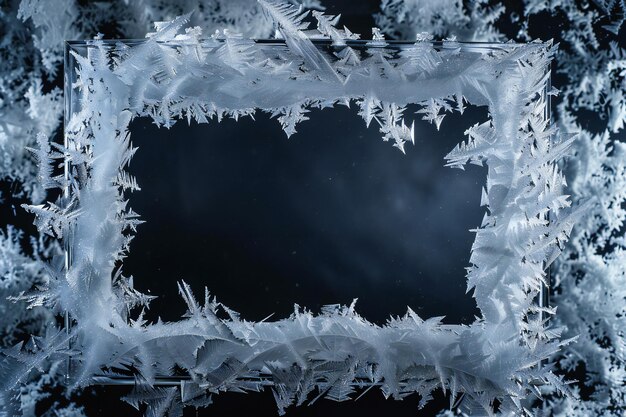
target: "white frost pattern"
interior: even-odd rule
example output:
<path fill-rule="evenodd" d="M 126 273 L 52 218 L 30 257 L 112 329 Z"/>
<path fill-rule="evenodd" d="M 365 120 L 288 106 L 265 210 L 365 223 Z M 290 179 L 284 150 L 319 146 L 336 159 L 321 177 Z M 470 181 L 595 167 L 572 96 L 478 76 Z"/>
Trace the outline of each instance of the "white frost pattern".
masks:
<path fill-rule="evenodd" d="M 526 414 L 520 403 L 541 384 L 565 385 L 539 363 L 560 348 L 559 329 L 549 329 L 534 302 L 545 279 L 545 268 L 554 260 L 582 210 L 570 210 L 556 162 L 567 152 L 572 140 L 558 141 L 545 118 L 547 69 L 553 53 L 551 44 L 506 45 L 468 57 L 460 53 L 462 45 L 451 40 L 442 43 L 418 42 L 397 52 L 380 37 L 369 43 L 367 55 L 334 38 L 336 56 L 308 40 L 300 10 L 274 1 L 260 0 L 286 42 L 269 47 L 225 32 L 204 41 L 198 28 L 183 30 L 189 16 L 157 24 L 157 31 L 137 45 L 93 40 L 87 56 L 72 53 L 78 65 L 76 85 L 82 105 L 66 128 L 69 147 L 61 150 L 71 164 L 69 179 L 42 177 L 72 191 L 57 203 L 30 207 L 37 215 L 41 232 L 63 239 L 71 248 L 72 268 L 68 271 L 50 269 L 52 279 L 35 300 L 70 312 L 77 322 L 70 333 L 54 332 L 24 350 L 21 345 L 3 352 L 4 379 L 0 388 L 6 393 L 46 359 L 73 355 L 75 385 L 88 385 L 103 369 L 110 375 L 136 367 L 137 389 L 127 399 L 131 404 L 146 403 L 161 414 L 180 415 L 183 404 L 201 406 L 210 403 L 209 394 L 222 391 L 256 391 L 271 386 L 280 412 L 290 405 L 322 397 L 342 401 L 360 387 L 379 386 L 385 395 L 398 399 L 416 392 L 424 404 L 436 388 L 451 390 L 451 402 L 467 409 L 491 413 L 496 399 L 503 414 Z M 406 104 L 420 104 L 426 119 L 441 124 L 444 112 L 463 108 L 463 102 L 489 106 L 491 119 L 468 130 L 468 140 L 447 155 L 448 165 L 460 168 L 467 163 L 486 164 L 488 175 L 483 201 L 489 210 L 475 236 L 467 285 L 472 290 L 483 315 L 470 326 L 443 326 L 437 318 L 423 320 L 412 311 L 379 327 L 358 316 L 353 306 L 327 306 L 319 316 L 296 307 L 293 316 L 276 322 L 249 323 L 206 294 L 200 305 L 183 282 L 179 289 L 189 308 L 186 317 L 177 323 L 147 323 L 141 318 L 128 318 L 129 305 L 146 304 L 150 299 L 136 292 L 118 269 L 139 219 L 124 199 L 124 190 L 136 188 L 136 183 L 124 170 L 134 153 L 127 127 L 133 117 L 146 116 L 166 127 L 183 117 L 205 123 L 211 118 L 248 116 L 259 110 L 276 115 L 289 136 L 309 108 L 356 102 L 366 123 L 376 120 L 384 138 L 401 150 L 414 136 L 401 117 Z M 181 368 L 192 378 L 178 390 L 153 388 L 156 375 L 169 375 Z M 351 37 L 351 32 L 334 28 L 335 20 L 316 14 L 322 34 Z M 436 70 L 445 62 L 458 60 L 457 73 L 439 78 Z M 219 318 L 219 311 L 226 311 L 228 318 Z"/>
<path fill-rule="evenodd" d="M 444 36 L 457 36 L 463 40 L 501 38 L 504 33 L 524 42 L 538 36 L 557 39 L 560 45 L 554 60 L 554 72 L 558 74 L 561 92 L 556 100 L 558 104 L 555 122 L 564 132 L 580 132 L 572 145 L 572 157 L 562 163 L 573 202 L 588 201 L 592 203 L 587 215 L 577 223 L 561 255 L 554 264 L 552 302 L 558 309 L 554 324 L 564 327 L 563 337 L 577 337 L 576 342 L 569 345 L 552 358 L 557 373 L 570 375 L 579 380 L 572 388 L 574 396 L 562 398 L 551 396 L 546 389 L 541 402 L 542 413 L 549 416 L 584 417 L 598 415 L 623 417 L 626 411 L 626 260 L 624 256 L 626 245 L 624 222 L 626 218 L 626 156 L 624 152 L 626 119 L 626 50 L 624 46 L 623 26 L 626 19 L 626 2 L 622 0 L 525 0 L 513 5 L 508 3 L 492 8 L 486 0 L 478 0 L 463 7 L 456 1 L 401 0 L 383 0 L 377 22 L 385 33 L 402 38 L 412 38 L 418 31 L 429 31 Z M 559 22 L 559 26 L 547 28 L 552 22 Z"/>

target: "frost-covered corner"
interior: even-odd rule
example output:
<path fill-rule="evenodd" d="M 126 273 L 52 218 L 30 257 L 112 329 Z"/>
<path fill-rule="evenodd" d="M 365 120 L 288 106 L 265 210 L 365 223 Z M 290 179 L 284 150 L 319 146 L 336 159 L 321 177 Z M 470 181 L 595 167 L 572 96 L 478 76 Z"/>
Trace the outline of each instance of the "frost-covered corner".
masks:
<path fill-rule="evenodd" d="M 354 48 L 356 35 L 335 26 L 336 19 L 315 12 L 319 33 L 333 41 L 324 47 L 310 41 L 303 11 L 277 1 L 259 0 L 285 42 L 267 46 L 225 31 L 203 40 L 199 27 L 184 29 L 189 16 L 156 25 L 157 31 L 138 44 L 92 40 L 85 56 L 71 51 L 78 68 L 73 88 L 81 103 L 66 127 L 67 147 L 56 146 L 48 152 L 42 140 L 40 170 L 42 185 L 68 191 L 58 202 L 28 206 L 36 214 L 40 231 L 62 240 L 71 252 L 71 269 L 49 267 L 49 287 L 23 297 L 69 312 L 75 321 L 69 332 L 52 332 L 32 346 L 3 350 L 3 391 L 9 392 L 45 359 L 72 357 L 72 382 L 76 387 L 92 384 L 96 375 L 134 375 L 138 386 L 125 400 L 175 415 L 182 413 L 182 405 L 203 406 L 209 404 L 211 392 L 273 390 L 280 413 L 287 407 L 324 397 L 341 401 L 358 389 L 379 386 L 386 396 L 399 399 L 416 392 L 424 405 L 438 387 L 451 392 L 451 404 L 470 412 L 492 413 L 496 399 L 502 414 L 526 414 L 521 401 L 537 391 L 536 385 L 551 384 L 565 391 L 565 385 L 540 362 L 560 349 L 559 330 L 547 328 L 544 314 L 553 311 L 536 307 L 535 300 L 546 277 L 545 270 L 559 252 L 581 210 L 572 210 L 563 189 L 565 182 L 556 163 L 569 149 L 572 139 L 556 140 L 556 132 L 546 119 L 547 69 L 555 49 L 549 43 L 509 44 L 466 55 L 463 45 L 451 40 L 436 44 L 426 39 L 396 49 L 375 29 L 373 40 Z M 405 105 L 417 103 L 424 118 L 440 125 L 446 112 L 462 111 L 466 103 L 489 106 L 491 119 L 468 128 L 467 139 L 447 155 L 448 166 L 461 168 L 467 163 L 485 164 L 489 170 L 482 201 L 487 210 L 473 246 L 468 282 L 483 316 L 469 326 L 442 326 L 437 318 L 424 320 L 411 311 L 381 327 L 368 322 L 351 307 L 327 306 L 319 316 L 297 307 L 291 317 L 275 322 L 249 323 L 205 293 L 201 304 L 183 282 L 178 287 L 188 306 L 187 316 L 175 323 L 152 323 L 128 315 L 131 307 L 148 304 L 150 298 L 138 293 L 122 274 L 121 263 L 140 218 L 127 204 L 124 194 L 137 189 L 137 183 L 125 170 L 135 151 L 130 142 L 129 123 L 133 117 L 148 117 L 166 127 L 181 119 L 202 123 L 212 119 L 245 117 L 261 110 L 276 115 L 288 136 L 294 133 L 309 109 L 355 103 L 366 124 L 376 121 L 383 138 L 404 152 L 413 139 L 413 131 L 404 121 Z M 177 367 L 192 377 L 178 388 L 157 388 L 152 385 L 158 376 L 169 375 Z M 68 177 L 52 175 L 48 165 L 60 159 L 69 162 Z"/>
<path fill-rule="evenodd" d="M 622 0 L 525 0 L 515 4 L 503 2 L 497 6 L 483 0 L 472 2 L 468 7 L 454 0 L 383 0 L 379 12 L 375 17 L 383 32 L 401 39 L 422 31 L 430 31 L 443 36 L 456 36 L 465 40 L 485 40 L 502 39 L 505 34 L 523 42 L 538 37 L 555 39 L 560 44 L 553 66 L 561 92 L 556 99 L 555 121 L 562 131 L 579 133 L 572 147 L 573 157 L 562 163 L 573 202 L 593 201 L 588 215 L 578 223 L 553 268 L 552 304 L 559 309 L 554 321 L 565 328 L 564 337 L 577 336 L 577 340 L 552 358 L 558 372 L 579 380 L 572 388 L 575 395 L 569 398 L 556 398 L 545 395 L 540 405 L 545 414 L 565 417 L 598 415 L 623 416 L 626 410 L 626 261 L 624 257 L 626 205 L 626 159 L 624 151 L 626 119 L 626 46 L 624 34 L 626 3 Z"/>

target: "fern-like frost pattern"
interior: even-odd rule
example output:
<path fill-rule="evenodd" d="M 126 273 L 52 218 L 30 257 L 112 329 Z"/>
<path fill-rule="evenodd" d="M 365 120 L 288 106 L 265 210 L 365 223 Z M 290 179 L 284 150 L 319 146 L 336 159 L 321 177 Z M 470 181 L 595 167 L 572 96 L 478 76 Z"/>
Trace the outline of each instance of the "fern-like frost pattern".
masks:
<path fill-rule="evenodd" d="M 71 251 L 71 269 L 48 265 L 49 281 L 30 301 L 68 312 L 76 321 L 68 332 L 50 332 L 33 346 L 18 346 L 3 353 L 3 391 L 12 389 L 44 361 L 72 357 L 72 383 L 78 387 L 94 383 L 97 374 L 112 377 L 133 373 L 137 386 L 126 399 L 131 405 L 147 404 L 153 415 L 182 415 L 182 405 L 208 406 L 213 392 L 272 390 L 280 413 L 290 406 L 327 398 L 338 401 L 354 397 L 356 391 L 379 387 L 385 396 L 397 399 L 417 393 L 423 407 L 435 389 L 449 390 L 452 404 L 472 413 L 491 413 L 497 400 L 502 414 L 525 414 L 522 400 L 538 392 L 537 386 L 548 384 L 566 392 L 566 384 L 540 364 L 568 342 L 559 340 L 560 330 L 545 324 L 552 310 L 537 307 L 536 300 L 546 279 L 546 269 L 554 260 L 587 206 L 572 208 L 564 192 L 565 180 L 556 163 L 571 150 L 572 138 L 561 138 L 546 118 L 548 70 L 555 48 L 549 43 L 510 44 L 468 55 L 454 39 L 434 44 L 426 35 L 399 50 L 388 43 L 378 29 L 366 44 L 354 43 L 358 36 L 337 26 L 338 19 L 315 11 L 312 16 L 318 23 L 315 37 L 329 37 L 332 49 L 313 43 L 304 9 L 272 0 L 259 0 L 259 8 L 268 16 L 285 43 L 269 46 L 223 30 L 206 39 L 198 27 L 188 28 L 189 14 L 158 24 L 142 43 L 91 41 L 86 56 L 70 50 L 77 67 L 73 90 L 82 104 L 66 126 L 67 146 L 51 148 L 43 136 L 35 150 L 43 188 L 57 187 L 68 192 L 57 202 L 26 206 L 36 215 L 40 232 L 62 240 Z M 201 123 L 250 116 L 259 110 L 275 116 L 289 137 L 312 109 L 340 104 L 355 105 L 367 125 L 377 125 L 383 139 L 403 152 L 414 143 L 414 129 L 404 121 L 407 105 L 419 105 L 419 116 L 439 126 L 448 112 L 462 111 L 467 104 L 489 106 L 490 119 L 467 129 L 467 139 L 445 156 L 448 166 L 462 169 L 467 163 L 487 165 L 488 173 L 482 201 L 487 213 L 476 231 L 467 279 L 482 315 L 472 325 L 442 325 L 440 318 L 423 319 L 411 310 L 379 327 L 358 315 L 354 306 L 328 306 L 318 315 L 296 306 L 290 318 L 272 322 L 248 322 L 206 293 L 200 303 L 183 281 L 178 288 L 188 307 L 187 315 L 175 323 L 150 323 L 129 314 L 131 308 L 148 304 L 151 298 L 136 291 L 119 267 L 141 218 L 128 205 L 125 194 L 140 187 L 125 170 L 135 153 L 127 127 L 134 117 L 147 117 L 167 128 L 181 119 Z M 156 377 L 171 375 L 178 368 L 191 377 L 178 388 L 155 388 Z M 50 167 L 60 160 L 68 163 L 68 176 L 55 177 Z M 441 76 L 437 71 L 452 61 L 457 72 Z"/>

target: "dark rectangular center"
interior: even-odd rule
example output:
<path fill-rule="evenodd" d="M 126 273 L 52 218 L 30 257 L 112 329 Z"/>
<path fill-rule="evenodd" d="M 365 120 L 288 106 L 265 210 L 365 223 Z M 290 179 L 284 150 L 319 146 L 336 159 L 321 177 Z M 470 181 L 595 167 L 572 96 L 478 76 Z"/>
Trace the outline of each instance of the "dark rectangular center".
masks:
<path fill-rule="evenodd" d="M 444 155 L 464 138 L 463 132 L 471 125 L 487 118 L 486 109 L 471 107 L 463 114 L 446 115 L 440 131 L 416 115 L 412 106 L 405 112 L 408 125 L 415 118 L 415 146 L 406 144 L 406 155 L 382 140 L 375 120 L 368 129 L 354 109 L 338 108 L 312 111 L 289 140 L 276 121 L 259 112 L 254 117 L 197 125 L 180 121 L 170 129 L 159 128 L 143 117 L 133 121 L 130 129 L 133 144 L 140 147 L 129 167 L 143 189 L 130 195 L 130 205 L 147 222 L 140 226 L 123 269 L 126 275 L 134 275 L 136 288 L 160 297 L 152 303 L 151 316 L 175 321 L 186 311 L 178 292 L 176 282 L 185 279 L 200 297 L 205 286 L 222 302 L 249 320 L 260 320 L 275 312 L 274 319 L 289 316 L 295 303 L 318 313 L 322 304 L 347 304 L 358 297 L 357 311 L 370 321 L 382 323 L 391 315 L 405 314 L 408 305 L 424 318 L 446 315 L 446 323 L 471 323 L 479 313 L 470 294 L 466 294 L 465 273 L 474 236 L 469 230 L 479 226 L 485 210 L 479 205 L 487 170 L 472 165 L 465 171 L 444 167 Z"/>

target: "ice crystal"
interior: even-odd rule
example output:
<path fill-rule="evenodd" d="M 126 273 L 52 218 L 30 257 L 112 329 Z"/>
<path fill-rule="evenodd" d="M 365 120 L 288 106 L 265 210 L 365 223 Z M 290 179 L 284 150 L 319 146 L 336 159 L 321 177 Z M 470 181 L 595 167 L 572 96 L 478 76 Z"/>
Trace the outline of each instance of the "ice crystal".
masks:
<path fill-rule="evenodd" d="M 560 25 L 548 34 L 561 42 L 555 61 L 555 71 L 566 78 L 558 98 L 557 123 L 563 131 L 580 133 L 571 145 L 576 156 L 563 164 L 574 202 L 590 202 L 590 214 L 575 225 L 571 240 L 564 247 L 564 254 L 556 260 L 553 303 L 559 310 L 554 320 L 567 329 L 565 335 L 579 338 L 552 359 L 563 372 L 570 372 L 580 380 L 580 387 L 593 393 L 588 397 L 576 391 L 577 400 L 550 398 L 541 405 L 544 415 L 575 416 L 602 415 L 623 416 L 626 393 L 623 382 L 626 374 L 625 333 L 626 273 L 624 257 L 625 181 L 624 149 L 625 105 L 624 60 L 626 53 L 619 36 L 625 17 L 626 5 L 621 0 L 581 1 L 562 0 L 548 1 L 525 0 L 518 10 L 504 12 L 505 19 L 499 22 L 494 19 L 497 15 L 483 2 L 474 2 L 466 12 L 457 2 L 390 0 L 381 2 L 380 24 L 386 32 L 402 38 L 420 31 L 431 31 L 440 36 L 455 34 L 462 40 L 482 38 L 479 34 L 517 33 L 519 39 L 527 41 L 537 32 L 545 35 L 547 20 L 560 21 Z M 417 7 L 425 4 L 426 14 L 417 13 Z M 429 16 L 445 16 L 429 21 Z"/>
<path fill-rule="evenodd" d="M 71 156 L 69 181 L 52 178 L 42 155 L 49 151 L 43 143 L 37 152 L 44 182 L 70 188 L 71 199 L 28 208 L 37 214 L 39 230 L 64 239 L 71 246 L 72 268 L 66 273 L 49 268 L 52 282 L 38 300 L 52 300 L 77 319 L 72 331 L 76 353 L 66 351 L 64 343 L 70 335 L 48 334 L 31 352 L 17 347 L 4 353 L 8 377 L 5 389 L 22 380 L 43 361 L 71 354 L 75 366 L 74 385 L 89 384 L 100 371 L 113 376 L 132 365 L 136 367 L 137 388 L 126 398 L 131 404 L 146 403 L 154 415 L 179 415 L 184 404 L 205 404 L 207 392 L 258 390 L 270 385 L 281 413 L 289 406 L 324 397 L 338 401 L 346 400 L 356 388 L 379 385 L 385 396 L 399 399 L 416 392 L 425 404 L 437 388 L 449 390 L 464 409 L 491 412 L 496 399 L 502 411 L 524 412 L 519 402 L 530 394 L 538 382 L 564 388 L 557 378 L 538 364 L 559 349 L 558 329 L 547 330 L 534 304 L 549 265 L 582 212 L 573 209 L 563 192 L 564 180 L 555 163 L 568 151 L 571 140 L 553 142 L 555 132 L 544 122 L 546 69 L 554 50 L 549 44 L 510 45 L 455 66 L 459 83 L 440 82 L 435 72 L 439 64 L 461 59 L 459 44 L 450 39 L 441 49 L 421 40 L 398 53 L 389 47 L 378 29 L 362 55 L 337 37 L 354 38 L 349 30 L 335 28 L 337 19 L 316 14 L 321 36 L 329 36 L 340 49 L 333 57 L 311 42 L 303 10 L 273 0 L 259 0 L 260 6 L 271 19 L 286 44 L 277 57 L 269 48 L 226 31 L 204 41 L 198 29 L 185 30 L 189 15 L 155 25 L 157 30 L 134 47 L 94 40 L 86 56 L 71 51 L 78 66 L 75 87 L 83 105 L 67 124 L 68 148 L 57 150 Z M 438 318 L 424 320 L 411 311 L 379 328 L 358 315 L 354 307 L 328 306 L 318 315 L 296 307 L 292 317 L 274 322 L 247 322 L 205 293 L 204 303 L 197 302 L 187 284 L 180 283 L 180 292 L 189 309 L 183 320 L 172 323 L 148 323 L 141 317 L 129 317 L 130 308 L 150 301 L 136 291 L 116 266 L 127 251 L 138 217 L 127 205 L 123 190 L 137 188 L 124 170 L 134 153 L 127 130 L 132 117 L 149 116 L 159 125 L 170 126 L 180 117 L 200 121 L 250 115 L 259 110 L 275 115 L 289 136 L 311 107 L 323 107 L 354 102 L 366 123 L 377 122 L 383 139 L 404 151 L 407 142 L 413 143 L 413 130 L 403 121 L 406 104 L 420 105 L 425 118 L 439 126 L 446 111 L 463 110 L 463 101 L 490 106 L 491 120 L 468 131 L 468 141 L 447 155 L 449 166 L 462 168 L 465 163 L 484 163 L 489 169 L 484 201 L 488 209 L 473 246 L 468 282 L 483 316 L 470 326 L 443 326 Z M 181 391 L 151 387 L 158 375 L 168 375 L 175 368 L 184 369 L 192 378 Z M 427 89 L 414 89 L 412 78 L 430 79 Z M 507 74 L 499 84 L 491 81 L 503 71 Z M 208 65 L 219 77 L 205 78 Z M 221 309 L 229 318 L 219 318 Z"/>
<path fill-rule="evenodd" d="M 383 32 L 400 39 L 417 39 L 424 33 L 441 38 L 454 34 L 464 41 L 502 41 L 506 38 L 491 26 L 505 10 L 503 4 L 490 6 L 488 0 L 478 0 L 465 3 L 460 0 L 382 0 L 380 6 L 380 12 L 373 17 Z"/>

